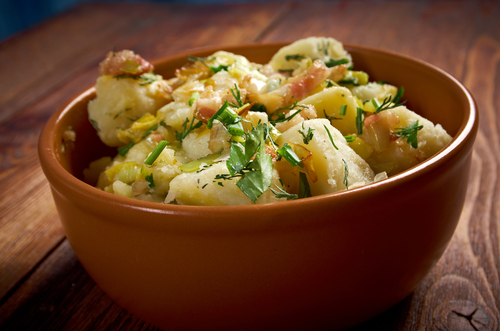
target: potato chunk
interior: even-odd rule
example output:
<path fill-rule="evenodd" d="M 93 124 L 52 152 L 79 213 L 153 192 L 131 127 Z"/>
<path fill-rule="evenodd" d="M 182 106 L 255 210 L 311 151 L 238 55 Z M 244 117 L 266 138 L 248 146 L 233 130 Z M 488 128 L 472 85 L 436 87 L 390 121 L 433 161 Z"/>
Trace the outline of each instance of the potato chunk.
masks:
<path fill-rule="evenodd" d="M 379 152 L 374 150 L 366 161 L 376 173 L 385 171 L 390 176 L 394 175 L 407 169 L 427 159 L 438 152 L 450 142 L 452 138 L 439 124 L 435 125 L 430 121 L 403 106 L 400 106 L 390 110 L 385 110 L 382 112 L 391 112 L 397 116 L 399 123 L 393 125 L 389 129 L 393 132 L 401 128 L 405 128 L 417 120 L 419 125 L 423 125 L 422 129 L 418 131 L 417 136 L 418 148 L 414 148 L 408 143 L 406 139 L 398 138 L 393 135 L 390 142 L 384 150 Z M 372 145 L 374 145 L 373 139 L 370 135 L 369 129 L 364 128 L 363 133 L 360 137 Z"/>
<path fill-rule="evenodd" d="M 344 87 L 331 87 L 312 95 L 300 101 L 299 104 L 304 104 L 313 105 L 316 110 L 317 116 L 324 118 L 326 113 L 327 116 L 337 118 L 331 120 L 331 124 L 344 135 L 349 135 L 357 131 L 356 124 L 357 104 L 356 100 L 350 91 Z M 339 112 L 343 105 L 346 105 L 346 111 L 345 115 L 341 115 Z"/>
<path fill-rule="evenodd" d="M 125 129 L 129 128 L 134 121 L 147 113 L 155 115 L 157 110 L 168 102 L 160 92 L 160 88 L 163 80 L 159 79 L 149 84 L 139 85 L 139 80 L 130 77 L 126 78 L 119 78 L 107 75 L 97 78 L 96 88 L 97 98 L 89 102 L 88 109 L 89 119 L 96 129 L 101 140 L 108 146 L 118 146 L 123 145 L 117 135 L 117 128 Z"/>
<path fill-rule="evenodd" d="M 232 205 L 248 205 L 253 204 L 252 200 L 245 195 L 236 185 L 239 178 L 225 179 L 216 179 L 216 176 L 222 174 L 229 174 L 225 161 L 212 165 L 199 172 L 184 173 L 174 178 L 170 183 L 170 190 L 166 198 L 165 203 L 173 202 L 174 198 L 178 204 L 187 205 L 221 206 Z M 257 200 L 257 204 L 276 202 L 286 200 L 277 198 L 268 188 Z M 271 187 L 275 187 L 274 185 L 279 183 L 278 171 L 273 170 L 273 177 Z"/>
<path fill-rule="evenodd" d="M 301 145 L 312 153 L 312 157 L 314 169 L 317 176 L 317 182 L 312 182 L 309 178 L 309 183 L 311 190 L 313 196 L 339 191 L 347 188 L 369 183 L 373 182 L 374 174 L 369 165 L 348 146 L 344 137 L 340 131 L 331 126 L 328 120 L 324 119 L 313 119 L 294 126 L 282 134 L 278 141 L 279 145 L 282 146 L 287 142 Z M 289 171 L 285 174 L 281 174 L 286 187 L 295 187 L 296 185 L 294 181 L 298 181 L 298 168 L 295 166 L 295 173 Z M 310 127 L 313 131 L 313 137 L 306 145 L 300 131 L 308 130 Z M 329 131 L 338 150 L 333 146 L 325 126 Z M 347 183 L 345 179 L 347 176 Z"/>

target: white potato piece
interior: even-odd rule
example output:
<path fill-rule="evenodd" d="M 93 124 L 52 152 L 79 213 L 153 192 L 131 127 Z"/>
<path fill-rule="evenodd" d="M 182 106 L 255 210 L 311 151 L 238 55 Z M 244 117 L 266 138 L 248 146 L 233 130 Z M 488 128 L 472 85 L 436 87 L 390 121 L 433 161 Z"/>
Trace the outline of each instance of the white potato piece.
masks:
<path fill-rule="evenodd" d="M 395 97 L 397 93 L 398 89 L 394 86 L 389 84 L 379 84 L 375 82 L 370 82 L 365 85 L 355 86 L 350 89 L 353 95 L 357 96 L 361 101 L 370 100 L 375 98 L 381 102 L 386 98 L 391 97 L 389 96 Z"/>
<path fill-rule="evenodd" d="M 209 147 L 210 133 L 210 129 L 204 129 L 201 131 L 197 130 L 189 133 L 182 141 L 182 150 L 184 151 L 183 156 L 187 157 L 188 161 L 193 161 L 206 156 L 209 154 L 213 154 Z"/>
<path fill-rule="evenodd" d="M 97 130 L 99 136 L 104 143 L 109 146 L 120 146 L 124 144 L 119 139 L 116 132 L 116 128 L 127 129 L 137 119 L 147 113 L 155 115 L 157 110 L 168 102 L 160 92 L 160 88 L 163 81 L 159 75 L 155 82 L 143 85 L 139 85 L 139 80 L 131 78 L 118 78 L 104 74 L 97 79 L 96 87 L 97 98 L 89 102 L 88 109 L 89 119 Z"/>
<path fill-rule="evenodd" d="M 170 183 L 170 190 L 165 200 L 165 204 L 175 200 L 178 204 L 187 205 L 219 206 L 240 205 L 248 205 L 253 204 L 252 200 L 245 195 L 236 185 L 239 178 L 227 179 L 215 179 L 218 174 L 229 174 L 225 161 L 212 165 L 199 172 L 184 173 L 173 179 Z M 278 198 L 268 189 L 257 199 L 257 204 L 277 202 L 284 200 Z M 271 187 L 275 187 L 274 185 L 279 183 L 278 171 L 273 170 L 273 177 Z"/>
<path fill-rule="evenodd" d="M 316 111 L 318 117 L 325 118 L 325 112 L 327 116 L 338 118 L 331 121 L 331 124 L 344 135 L 348 135 L 357 132 L 356 124 L 357 108 L 358 105 L 356 100 L 350 91 L 344 87 L 331 87 L 308 97 L 300 101 L 298 104 L 313 105 Z M 345 116 L 339 114 L 339 110 L 343 105 L 347 106 Z"/>
<path fill-rule="evenodd" d="M 164 122 L 168 126 L 172 127 L 175 131 L 182 132 L 183 130 L 183 125 L 186 119 L 191 122 L 193 118 L 193 109 L 188 103 L 175 101 L 170 103 L 159 109 L 157 113 L 157 117 L 159 122 Z"/>
<path fill-rule="evenodd" d="M 452 137 L 444 130 L 440 124 L 435 125 L 430 121 L 410 110 L 404 106 L 400 106 L 393 109 L 384 111 L 390 111 L 397 115 L 399 119 L 399 123 L 393 126 L 392 131 L 396 131 L 400 128 L 405 128 L 417 120 L 419 125 L 423 125 L 422 129 L 418 131 L 417 137 L 418 145 L 417 150 L 408 144 L 406 139 L 399 138 L 391 142 L 386 150 L 379 153 L 373 152 L 367 161 L 376 173 L 384 171 L 390 176 L 405 170 L 427 159 L 437 153 L 451 141 Z M 365 132 L 360 136 L 368 142 L 370 140 Z"/>
<path fill-rule="evenodd" d="M 318 179 L 315 183 L 309 180 L 312 195 L 315 196 L 328 193 L 331 193 L 346 189 L 345 177 L 346 173 L 345 169 L 347 164 L 347 181 L 348 187 L 356 186 L 373 182 L 374 174 L 368 164 L 348 146 L 342 133 L 331 125 L 327 119 L 314 119 L 305 121 L 289 129 L 279 138 L 278 142 L 281 148 L 287 142 L 289 142 L 300 145 L 312 152 L 314 169 L 317 175 Z M 314 136 L 308 144 L 304 143 L 303 138 L 299 131 L 304 128 L 307 132 L 308 128 L 312 128 Z M 337 148 L 334 147 L 329 137 L 325 125 L 329 131 Z"/>
<path fill-rule="evenodd" d="M 342 43 L 332 38 L 320 37 L 311 37 L 299 40 L 289 45 L 282 47 L 273 57 L 269 63 L 274 70 L 281 70 L 296 69 L 298 64 L 301 61 L 293 60 L 287 60 L 286 55 L 301 55 L 309 58 L 313 60 L 319 59 L 325 62 L 329 61 L 331 59 L 337 60 L 345 58 L 349 59 L 348 67 L 352 62 L 351 55 L 344 49 Z"/>

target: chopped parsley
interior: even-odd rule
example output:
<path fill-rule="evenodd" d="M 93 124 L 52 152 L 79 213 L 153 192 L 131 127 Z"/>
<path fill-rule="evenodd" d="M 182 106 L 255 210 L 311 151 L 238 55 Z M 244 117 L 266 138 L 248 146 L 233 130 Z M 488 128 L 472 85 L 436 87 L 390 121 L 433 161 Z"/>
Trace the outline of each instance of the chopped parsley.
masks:
<path fill-rule="evenodd" d="M 155 183 L 153 178 L 153 174 L 152 173 L 148 175 L 145 178 L 146 181 L 148 181 L 149 185 L 150 188 L 154 188 L 155 187 Z"/>

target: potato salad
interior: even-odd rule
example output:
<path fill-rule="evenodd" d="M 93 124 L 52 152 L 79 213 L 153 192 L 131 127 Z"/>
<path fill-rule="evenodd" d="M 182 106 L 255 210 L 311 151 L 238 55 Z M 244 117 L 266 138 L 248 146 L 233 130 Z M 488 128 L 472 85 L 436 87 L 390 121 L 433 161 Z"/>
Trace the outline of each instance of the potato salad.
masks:
<path fill-rule="evenodd" d="M 102 158 L 91 163 L 84 173 L 87 181 L 96 183 L 101 190 L 125 197 L 168 204 L 195 205 L 238 205 L 271 203 L 303 198 L 350 189 L 381 180 L 405 170 L 431 157 L 451 141 L 451 136 L 438 124 L 434 124 L 405 107 L 404 88 L 370 80 L 367 72 L 357 71 L 350 55 L 336 39 L 322 37 L 310 37 L 282 47 L 267 64 L 255 64 L 240 55 L 220 50 L 205 58 L 189 57 L 183 67 L 177 69 L 174 77 L 162 77 L 154 72 L 154 67 L 140 56 L 129 50 L 108 53 L 99 66 L 99 76 L 95 87 L 97 97 L 88 104 L 89 119 L 103 143 L 117 148 L 117 156 Z"/>

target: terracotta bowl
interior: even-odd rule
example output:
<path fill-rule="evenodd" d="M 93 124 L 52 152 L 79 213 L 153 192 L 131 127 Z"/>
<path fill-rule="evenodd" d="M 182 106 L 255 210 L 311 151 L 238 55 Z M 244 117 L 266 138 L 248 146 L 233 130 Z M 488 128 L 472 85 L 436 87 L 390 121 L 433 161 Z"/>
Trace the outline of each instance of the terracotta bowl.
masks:
<path fill-rule="evenodd" d="M 116 155 L 116 149 L 105 148 L 87 119 L 87 103 L 96 96 L 93 88 L 86 90 L 56 112 L 46 124 L 39 141 L 39 153 L 42 167 L 50 184 L 59 215 L 72 248 L 87 272 L 104 291 L 121 306 L 148 322 L 163 328 L 231 330 L 254 329 L 340 329 L 356 325 L 381 313 L 408 296 L 436 263 L 445 250 L 454 232 L 462 210 L 468 179 L 472 148 L 478 125 L 477 107 L 471 95 L 456 79 L 427 63 L 389 52 L 363 47 L 345 45 L 346 49 L 352 54 L 356 69 L 368 72 L 372 80 L 383 80 L 404 88 L 408 107 L 444 127 L 454 138 L 450 144 L 434 157 L 400 174 L 377 183 L 343 192 L 276 204 L 224 207 L 210 207 L 167 205 L 137 201 L 103 192 L 82 181 L 82 170 L 92 161 L 104 155 Z M 283 44 L 258 44 L 224 48 L 259 63 L 265 63 Z M 207 56 L 217 50 L 212 48 L 165 58 L 155 63 L 156 72 L 168 78 L 191 56 Z M 63 147 L 63 133 L 69 125 L 76 131 L 76 143 Z"/>

